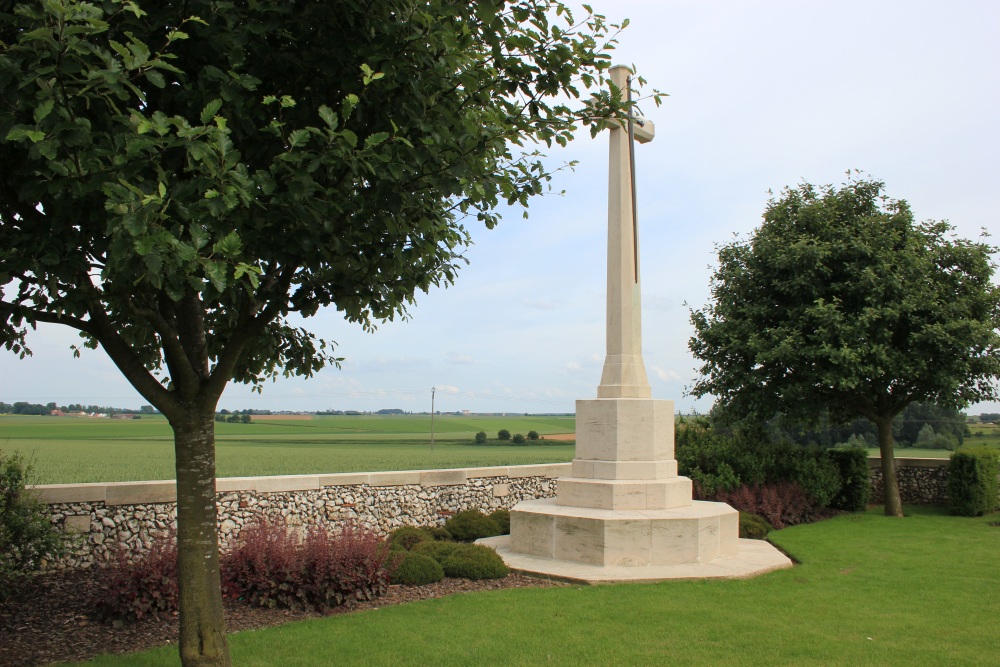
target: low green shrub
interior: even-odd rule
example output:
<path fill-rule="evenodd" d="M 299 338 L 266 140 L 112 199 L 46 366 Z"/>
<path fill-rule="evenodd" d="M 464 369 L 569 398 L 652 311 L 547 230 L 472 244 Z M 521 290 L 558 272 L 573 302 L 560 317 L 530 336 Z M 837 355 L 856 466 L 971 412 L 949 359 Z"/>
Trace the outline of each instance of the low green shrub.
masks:
<path fill-rule="evenodd" d="M 422 542 L 416 545 L 412 551 L 426 555 L 440 562 L 463 546 L 462 544 L 456 542 L 438 541 L 433 542 Z"/>
<path fill-rule="evenodd" d="M 499 440 L 509 440 L 511 437 L 510 431 L 507 429 L 499 429 L 497 436 Z"/>
<path fill-rule="evenodd" d="M 418 543 L 434 539 L 433 535 L 426 529 L 414 526 L 407 525 L 394 530 L 389 534 L 388 539 L 390 546 L 392 550 L 404 550 L 409 551 Z"/>
<path fill-rule="evenodd" d="M 171 531 L 155 538 L 149 551 L 132 557 L 123 543 L 111 546 L 112 564 L 104 568 L 101 577 L 103 588 L 98 595 L 95 606 L 98 616 L 106 620 L 134 622 L 150 616 L 158 618 L 162 615 L 170 615 L 178 610 L 177 546 L 175 533 Z"/>
<path fill-rule="evenodd" d="M 503 509 L 499 509 L 490 513 L 488 516 L 496 522 L 502 535 L 510 534 L 510 515 L 509 510 Z"/>
<path fill-rule="evenodd" d="M 390 576 L 390 583 L 417 586 L 437 582 L 444 578 L 444 571 L 440 563 L 430 556 L 417 552 L 407 551 L 401 555 Z"/>
<path fill-rule="evenodd" d="M 446 522 L 444 527 L 454 540 L 461 542 L 471 542 L 481 538 L 493 536 L 501 534 L 500 528 L 494 520 L 477 510 L 466 510 L 457 513 Z"/>
<path fill-rule="evenodd" d="M 765 539 L 768 534 L 774 528 L 762 517 L 755 514 L 744 512 L 739 512 L 739 537 L 747 539 L 756 539 L 760 540 Z"/>
<path fill-rule="evenodd" d="M 1000 469 L 1000 451 L 983 448 L 970 448 L 953 453 L 950 459 L 948 489 L 950 511 L 954 514 L 962 516 L 979 516 L 990 512 L 998 507 L 998 487 L 997 476 Z"/>
<path fill-rule="evenodd" d="M 539 433 L 536 431 L 532 430 L 527 433 L 527 438 L 530 440 L 534 441 L 539 439 L 540 437 Z"/>
<path fill-rule="evenodd" d="M 431 538 L 436 541 L 453 541 L 454 539 L 452 535 L 443 527 L 428 527 L 423 529 L 431 536 Z"/>
<path fill-rule="evenodd" d="M 476 444 L 485 444 L 487 441 L 487 435 L 484 431 L 480 431 L 475 434 L 475 440 Z"/>
<path fill-rule="evenodd" d="M 13 592 L 24 575 L 39 570 L 47 559 L 55 558 L 66 551 L 60 532 L 51 522 L 42 503 L 24 490 L 31 473 L 31 466 L 17 453 L 5 455 L 0 451 L 0 603 Z"/>
<path fill-rule="evenodd" d="M 502 578 L 508 574 L 509 570 L 499 555 L 492 549 L 483 545 L 467 544 L 459 544 L 459 548 L 443 559 L 441 564 L 446 576 L 456 578 L 463 578 L 474 580 Z"/>
<path fill-rule="evenodd" d="M 512 440 L 512 444 L 522 445 L 526 443 L 526 439 L 524 435 L 519 433 L 513 435 Z"/>
<path fill-rule="evenodd" d="M 862 511 L 866 508 L 870 495 L 870 470 L 867 450 L 860 447 L 848 447 L 827 450 L 826 455 L 838 467 L 840 479 L 840 489 L 830 502 L 829 507 L 836 509 L 852 512 Z"/>

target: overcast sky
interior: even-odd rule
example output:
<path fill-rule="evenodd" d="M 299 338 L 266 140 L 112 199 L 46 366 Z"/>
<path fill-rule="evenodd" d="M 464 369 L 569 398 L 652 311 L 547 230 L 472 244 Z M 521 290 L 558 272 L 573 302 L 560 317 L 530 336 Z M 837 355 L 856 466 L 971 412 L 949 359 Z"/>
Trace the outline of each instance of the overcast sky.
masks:
<path fill-rule="evenodd" d="M 631 18 L 631 26 L 622 34 L 615 62 L 634 64 L 651 85 L 671 95 L 659 109 L 647 104 L 643 111 L 656 123 L 656 140 L 636 149 L 642 267 L 644 356 L 654 398 L 673 399 L 679 409 L 707 411 L 712 403 L 684 395 L 697 371 L 686 344 L 691 332 L 687 306 L 705 305 L 715 246 L 758 226 L 769 192 L 803 181 L 842 184 L 846 170 L 858 168 L 886 182 L 888 195 L 908 200 L 918 219 L 948 219 L 965 238 L 977 238 L 982 228 L 1000 232 L 996 214 L 1000 163 L 1000 4 L 994 0 L 733 1 L 593 0 L 595 10 L 613 19 Z M 343 369 L 328 368 L 310 380 L 284 380 L 266 386 L 261 397 L 240 386 L 230 386 L 219 407 L 289 410 L 400 408 L 415 411 L 430 410 L 431 387 L 438 387 L 435 408 L 446 411 L 572 412 L 575 399 L 595 397 L 604 354 L 607 137 L 591 140 L 585 133 L 567 150 L 550 152 L 551 165 L 578 159 L 578 168 L 556 175 L 555 188 L 566 192 L 533 200 L 528 221 L 513 209 L 492 232 L 473 225 L 474 245 L 455 286 L 420 297 L 409 321 L 385 324 L 373 335 L 346 323 L 332 309 L 309 320 L 311 330 L 338 343 Z M 36 355 L 25 361 L 0 353 L 0 400 L 138 406 L 144 403 L 101 352 L 88 352 L 75 361 L 69 349 L 76 336 L 56 327 L 41 327 L 29 340 Z M 997 411 L 998 404 L 983 404 L 968 412 Z"/>

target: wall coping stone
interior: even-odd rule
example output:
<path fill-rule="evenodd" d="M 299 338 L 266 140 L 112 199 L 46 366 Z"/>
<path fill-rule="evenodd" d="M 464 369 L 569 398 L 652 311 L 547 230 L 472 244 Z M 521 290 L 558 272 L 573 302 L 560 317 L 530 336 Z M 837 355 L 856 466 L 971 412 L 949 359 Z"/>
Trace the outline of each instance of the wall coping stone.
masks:
<path fill-rule="evenodd" d="M 492 477 L 544 477 L 555 478 L 569 474 L 571 463 L 514 466 L 358 473 L 343 473 L 249 477 L 225 477 L 216 479 L 216 489 L 218 493 L 241 491 L 277 492 L 318 490 L 328 486 L 349 486 L 354 485 L 387 486 L 417 485 L 422 486 L 443 486 L 464 484 L 468 479 Z M 153 480 L 147 481 L 37 485 L 30 488 L 44 504 L 102 502 L 106 505 L 132 505 L 148 503 L 167 503 L 176 501 L 176 482 L 172 480 Z"/>
<path fill-rule="evenodd" d="M 941 468 L 950 466 L 950 458 L 917 458 L 895 457 L 897 467 L 926 468 Z M 881 457 L 869 457 L 869 466 L 873 469 L 879 469 L 881 465 Z"/>

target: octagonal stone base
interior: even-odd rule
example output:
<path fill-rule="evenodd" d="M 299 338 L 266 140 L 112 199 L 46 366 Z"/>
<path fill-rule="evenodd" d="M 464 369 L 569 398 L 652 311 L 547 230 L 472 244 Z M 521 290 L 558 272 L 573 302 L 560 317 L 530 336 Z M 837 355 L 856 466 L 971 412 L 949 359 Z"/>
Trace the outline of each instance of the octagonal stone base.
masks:
<path fill-rule="evenodd" d="M 737 553 L 705 562 L 652 566 L 602 566 L 535 556 L 513 552 L 510 548 L 510 536 L 504 535 L 476 541 L 496 550 L 511 570 L 532 576 L 580 584 L 635 583 L 650 583 L 668 580 L 692 580 L 714 578 L 749 578 L 777 570 L 793 567 L 793 561 L 772 545 L 764 540 L 739 539 Z"/>
<path fill-rule="evenodd" d="M 738 550 L 738 511 L 723 503 L 697 501 L 685 506 L 667 509 L 615 510 L 559 505 L 553 498 L 520 502 L 511 512 L 511 531 L 510 548 L 512 552 L 552 559 L 602 566 L 619 567 L 657 566 L 707 562 L 725 556 L 735 555 Z"/>

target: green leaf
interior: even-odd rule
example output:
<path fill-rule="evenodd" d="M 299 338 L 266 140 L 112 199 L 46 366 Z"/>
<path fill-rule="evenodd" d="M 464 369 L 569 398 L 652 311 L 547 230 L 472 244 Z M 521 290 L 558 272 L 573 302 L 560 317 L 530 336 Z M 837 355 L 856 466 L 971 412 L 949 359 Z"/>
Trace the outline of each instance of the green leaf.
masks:
<path fill-rule="evenodd" d="M 339 123 L 336 115 L 328 105 L 321 105 L 318 110 L 318 113 L 320 117 L 330 129 L 335 129 Z"/>
<path fill-rule="evenodd" d="M 388 132 L 378 132 L 370 135 L 366 138 L 365 145 L 366 148 L 371 148 L 379 145 L 385 142 L 390 136 Z"/>
<path fill-rule="evenodd" d="M 206 260 L 203 263 L 205 274 L 212 285 L 217 291 L 222 292 L 225 290 L 227 284 L 226 273 L 226 264 L 222 262 Z"/>
<path fill-rule="evenodd" d="M 305 129 L 300 129 L 292 132 L 289 138 L 289 145 L 292 147 L 296 147 L 303 146 L 308 143 L 310 136 L 310 132 Z"/>
<path fill-rule="evenodd" d="M 145 78 L 152 84 L 157 87 L 162 89 L 166 87 L 166 82 L 164 76 L 156 70 L 150 69 L 144 73 Z"/>
<path fill-rule="evenodd" d="M 216 98 L 205 105 L 200 114 L 200 120 L 202 124 L 208 124 L 220 109 L 222 105 L 222 99 Z"/>
<path fill-rule="evenodd" d="M 54 106 L 54 100 L 50 98 L 43 101 L 34 111 L 34 119 L 36 123 L 39 123 L 50 114 Z"/>

